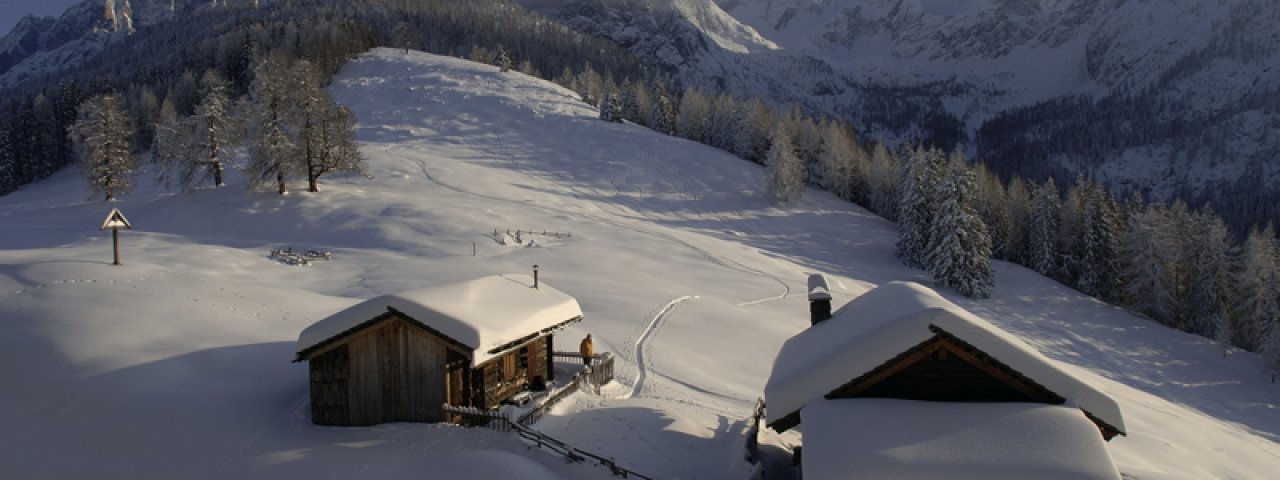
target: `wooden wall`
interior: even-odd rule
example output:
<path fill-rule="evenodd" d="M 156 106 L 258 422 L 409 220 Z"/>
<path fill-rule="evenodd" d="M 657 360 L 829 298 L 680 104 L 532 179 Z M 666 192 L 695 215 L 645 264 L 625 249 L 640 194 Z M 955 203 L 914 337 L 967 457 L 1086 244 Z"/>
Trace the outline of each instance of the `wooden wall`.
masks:
<path fill-rule="evenodd" d="M 483 408 L 494 407 L 514 395 L 526 389 L 532 382 L 535 376 L 540 376 L 545 380 L 549 380 L 552 366 L 550 361 L 551 345 L 549 337 L 542 337 L 476 367 L 479 372 L 479 382 L 482 389 L 478 392 L 474 405 Z M 508 362 L 514 364 L 512 375 L 508 378 L 506 368 Z"/>
<path fill-rule="evenodd" d="M 864 376 L 829 393 L 828 398 L 876 397 L 949 402 L 1024 402 L 1062 404 L 1064 399 L 970 346 L 949 336 L 939 335 L 903 354 Z"/>
<path fill-rule="evenodd" d="M 466 356 L 455 347 L 394 315 L 350 336 L 310 359 L 311 368 L 313 423 L 325 425 L 367 425 L 397 421 L 439 422 L 446 419 L 440 405 L 446 401 L 449 387 L 446 375 L 446 359 Z M 345 399 L 340 393 L 344 382 L 346 386 Z"/>

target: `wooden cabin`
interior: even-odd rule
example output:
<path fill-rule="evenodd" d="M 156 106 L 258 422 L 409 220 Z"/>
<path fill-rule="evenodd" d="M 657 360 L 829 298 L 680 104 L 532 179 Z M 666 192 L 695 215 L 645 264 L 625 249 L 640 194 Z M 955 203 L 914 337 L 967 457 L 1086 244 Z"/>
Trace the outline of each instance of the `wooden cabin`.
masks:
<path fill-rule="evenodd" d="M 783 344 L 766 387 L 769 426 L 780 432 L 800 423 L 800 410 L 809 402 L 824 399 L 857 398 L 883 398 L 945 402 L 1018 402 L 1077 406 L 1107 440 L 1124 433 L 1123 418 L 1116 402 L 1100 390 L 1063 371 L 1056 363 L 1009 333 L 951 303 L 925 286 L 897 281 L 875 289 L 851 301 L 828 319 L 821 320 Z"/>
<path fill-rule="evenodd" d="M 1028 472 L 1052 472 L 1063 478 L 1119 479 L 1103 442 L 1126 432 L 1118 404 L 1102 391 L 1061 369 L 1056 363 L 1016 337 L 944 299 L 931 289 L 915 283 L 895 282 L 871 290 L 830 314 L 830 305 L 810 305 L 811 326 L 783 343 L 765 389 L 766 424 L 780 433 L 805 422 L 802 470 L 822 478 L 1030 478 Z M 810 303 L 831 301 L 824 282 L 810 281 Z M 985 450 L 995 444 L 1003 448 Z"/>
<path fill-rule="evenodd" d="M 315 424 L 355 426 L 401 421 L 418 422 L 449 421 L 441 404 L 489 409 L 534 386 L 553 380 L 553 333 L 584 317 L 578 304 L 573 297 L 523 274 L 494 276 L 374 298 L 337 313 L 308 327 L 299 335 L 295 362 L 306 361 L 309 365 L 312 419 Z"/>

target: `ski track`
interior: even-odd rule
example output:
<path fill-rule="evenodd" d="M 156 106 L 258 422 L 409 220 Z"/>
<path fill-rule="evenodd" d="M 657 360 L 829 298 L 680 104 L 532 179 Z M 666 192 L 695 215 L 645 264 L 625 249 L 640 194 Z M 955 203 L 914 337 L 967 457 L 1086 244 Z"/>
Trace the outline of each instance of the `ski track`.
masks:
<path fill-rule="evenodd" d="M 684 296 L 672 300 L 659 310 L 636 341 L 634 345 L 635 359 L 637 367 L 637 377 L 630 393 L 620 398 L 636 398 L 643 391 L 651 367 L 646 352 L 647 345 L 657 331 L 665 322 L 666 317 L 680 304 L 686 301 L 697 298 L 693 296 Z"/>

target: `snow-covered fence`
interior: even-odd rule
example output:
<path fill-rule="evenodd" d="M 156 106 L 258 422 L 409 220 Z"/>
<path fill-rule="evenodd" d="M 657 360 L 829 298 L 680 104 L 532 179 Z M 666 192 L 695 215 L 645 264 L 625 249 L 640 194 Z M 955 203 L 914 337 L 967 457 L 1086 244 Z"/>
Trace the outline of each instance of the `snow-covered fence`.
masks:
<path fill-rule="evenodd" d="M 533 237 L 540 236 L 549 238 L 562 239 L 572 237 L 572 233 L 543 230 L 507 229 L 505 231 L 495 228 L 491 236 L 492 239 L 501 245 L 518 245 L 527 246 L 537 244 Z"/>
<path fill-rule="evenodd" d="M 312 248 L 300 248 L 296 249 L 291 246 L 279 246 L 271 249 L 269 257 L 281 263 L 294 266 L 305 266 L 314 261 L 325 261 L 332 260 L 332 255 L 330 252 Z"/>
<path fill-rule="evenodd" d="M 498 412 L 485 411 L 472 407 L 458 407 L 444 404 L 443 408 L 446 412 L 460 416 L 464 419 L 463 424 L 471 426 L 484 426 L 498 431 L 509 432 L 514 432 L 526 440 L 531 442 L 540 448 L 546 448 L 560 454 L 572 462 L 579 462 L 591 460 L 597 465 L 609 469 L 612 474 L 624 478 L 632 477 L 647 480 L 653 479 L 618 465 L 612 458 L 605 457 L 573 447 L 560 440 L 533 429 Z"/>

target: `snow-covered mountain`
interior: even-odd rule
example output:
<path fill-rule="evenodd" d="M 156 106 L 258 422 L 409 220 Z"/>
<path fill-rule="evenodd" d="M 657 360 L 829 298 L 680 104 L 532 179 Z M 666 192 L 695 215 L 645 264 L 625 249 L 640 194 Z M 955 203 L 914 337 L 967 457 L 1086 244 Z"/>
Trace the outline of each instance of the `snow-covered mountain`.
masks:
<path fill-rule="evenodd" d="M 780 104 L 795 102 L 850 120 L 873 138 L 942 140 L 967 138 L 970 151 L 996 163 L 1002 170 L 1036 177 L 1051 173 L 1090 171 L 1114 182 L 1135 182 L 1164 194 L 1181 187 L 1199 187 L 1212 180 L 1234 182 L 1248 168 L 1280 153 L 1280 136 L 1265 134 L 1280 125 L 1276 107 L 1280 99 L 1280 13 L 1264 0 L 1192 0 L 1173 2 L 1114 0 L 666 0 L 651 1 L 540 0 L 535 3 L 594 33 L 613 37 L 693 84 L 724 88 L 734 93 L 765 96 Z M 1280 182 L 1280 170 L 1263 168 L 1271 186 Z M 1080 132 L 1079 124 L 1093 125 L 1098 132 Z M 1040 142 L 1030 149 L 1011 148 L 1029 142 Z"/>
<path fill-rule="evenodd" d="M 59 18 L 26 16 L 11 30 L 0 37 L 0 88 L 19 82 L 32 73 L 56 71 L 74 67 L 84 61 L 93 60 L 93 56 L 101 50 L 103 44 L 128 34 L 129 23 L 135 29 L 172 20 L 174 15 L 188 13 L 195 9 L 212 8 L 210 2 L 202 0 L 84 0 L 67 9 Z M 106 5 L 111 3 L 115 18 L 114 25 L 106 14 Z M 233 4 L 247 4 L 253 0 L 238 0 Z"/>
<path fill-rule="evenodd" d="M 745 478 L 742 451 L 747 422 L 783 341 L 810 325 L 804 286 L 809 272 L 826 273 L 837 307 L 878 285 L 901 280 L 931 283 L 924 272 L 904 267 L 894 255 L 895 225 L 816 189 L 790 205 L 773 205 L 765 194 L 763 169 L 715 149 L 625 124 L 604 122 L 569 89 L 491 66 L 395 49 L 375 49 L 342 68 L 329 88 L 334 98 L 357 113 L 360 150 L 368 159 L 371 177 L 326 178 L 322 193 L 246 193 L 233 170 L 226 187 L 182 194 L 140 180 L 138 190 L 109 204 L 85 200 L 82 177 L 72 168 L 0 198 L 0 376 L 0 446 L 6 474 L 18 478 L 407 478 L 431 475 L 448 478 L 609 479 L 608 471 L 551 454 L 506 433 L 404 422 L 363 428 L 318 427 L 309 422 L 307 366 L 293 362 L 296 338 L 306 326 L 363 299 L 498 273 L 523 273 L 540 264 L 542 281 L 577 298 L 587 318 L 555 337 L 559 351 L 591 332 L 598 351 L 615 353 L 617 381 L 595 393 L 577 392 L 533 427 L 653 478 Z M 1015 265 L 995 261 L 996 285 L 991 299 L 977 302 L 943 290 L 945 297 L 1015 335 L 1118 401 L 1129 433 L 1106 444 L 1120 471 L 1133 479 L 1269 478 L 1280 466 L 1280 389 L 1261 374 L 1258 355 L 1234 350 L 1225 353 L 1209 339 L 1162 327 L 1095 300 Z M 333 260 L 303 267 L 282 265 L 268 255 L 279 244 L 331 250 Z M 135 228 L 121 233 L 122 266 L 111 266 L 111 234 L 95 230 L 112 207 L 121 209 Z M 765 430 L 760 441 L 776 455 L 803 439 Z M 507 235 L 507 230 L 564 232 L 572 235 Z"/>

